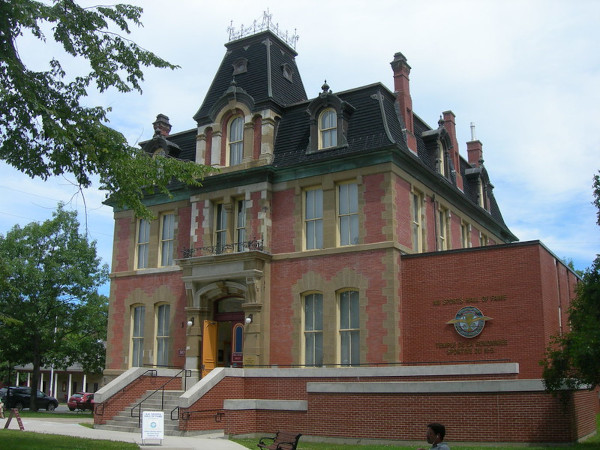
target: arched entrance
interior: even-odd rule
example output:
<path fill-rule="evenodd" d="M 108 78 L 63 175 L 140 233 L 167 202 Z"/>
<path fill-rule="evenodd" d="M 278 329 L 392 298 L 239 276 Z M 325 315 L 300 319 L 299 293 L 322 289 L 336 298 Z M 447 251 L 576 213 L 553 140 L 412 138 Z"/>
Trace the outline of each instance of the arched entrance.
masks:
<path fill-rule="evenodd" d="M 243 367 L 243 349 L 244 313 L 242 309 L 243 297 L 225 297 L 214 301 L 213 307 L 213 320 L 204 320 L 202 354 L 202 372 L 204 376 L 216 367 Z"/>

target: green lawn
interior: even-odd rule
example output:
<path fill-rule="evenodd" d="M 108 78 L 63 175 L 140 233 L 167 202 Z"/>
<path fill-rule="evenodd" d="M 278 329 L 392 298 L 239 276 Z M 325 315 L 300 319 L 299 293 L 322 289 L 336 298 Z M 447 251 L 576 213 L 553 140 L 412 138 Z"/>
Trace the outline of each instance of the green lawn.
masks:
<path fill-rule="evenodd" d="M 351 445 L 331 444 L 304 442 L 301 437 L 297 450 L 389 450 L 392 448 L 398 449 L 415 450 L 416 446 L 376 445 Z M 512 450 L 539 450 L 548 449 L 548 446 L 491 446 L 455 446 L 449 441 L 448 443 L 452 450 L 489 450 L 490 448 Z M 567 446 L 563 445 L 556 448 L 565 448 L 577 450 L 600 450 L 600 415 L 598 415 L 596 420 L 597 426 L 597 431 L 596 435 L 586 441 L 586 442 Z M 259 438 L 255 439 L 231 439 L 247 448 L 256 449 Z M 425 441 L 420 445 L 425 448 L 429 448 Z"/>
<path fill-rule="evenodd" d="M 80 449 L 84 450 L 91 449 L 140 449 L 137 444 L 131 443 L 112 441 L 89 439 L 58 435 L 46 434 L 15 430 L 8 430 L 2 429 L 0 432 L 0 447 L 8 449 L 19 449 L 30 450 L 45 449 L 43 450 Z"/>

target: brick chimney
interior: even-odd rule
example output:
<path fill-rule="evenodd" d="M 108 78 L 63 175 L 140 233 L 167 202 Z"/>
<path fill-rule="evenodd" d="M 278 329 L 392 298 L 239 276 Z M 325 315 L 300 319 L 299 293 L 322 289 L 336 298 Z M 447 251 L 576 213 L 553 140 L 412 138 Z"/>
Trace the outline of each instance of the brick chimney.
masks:
<path fill-rule="evenodd" d="M 474 140 L 467 142 L 468 162 L 473 167 L 479 167 L 483 163 L 482 150 L 482 145 L 481 141 L 477 140 Z"/>
<path fill-rule="evenodd" d="M 417 155 L 417 145 L 414 133 L 413 119 L 412 102 L 409 84 L 409 76 L 411 68 L 407 63 L 406 59 L 402 53 L 398 52 L 394 55 L 394 60 L 390 63 L 394 73 L 394 88 L 400 111 L 404 121 L 408 148 Z"/>
<path fill-rule="evenodd" d="M 449 134 L 452 146 L 450 150 L 450 157 L 454 166 L 457 187 L 461 190 L 463 190 L 463 182 L 462 177 L 460 171 L 460 164 L 459 149 L 456 135 L 455 114 L 451 111 L 443 111 L 443 127 Z"/>
<path fill-rule="evenodd" d="M 158 114 L 156 120 L 153 124 L 155 135 L 161 135 L 165 137 L 169 136 L 171 128 L 169 121 L 169 119 L 166 115 L 162 114 Z"/>

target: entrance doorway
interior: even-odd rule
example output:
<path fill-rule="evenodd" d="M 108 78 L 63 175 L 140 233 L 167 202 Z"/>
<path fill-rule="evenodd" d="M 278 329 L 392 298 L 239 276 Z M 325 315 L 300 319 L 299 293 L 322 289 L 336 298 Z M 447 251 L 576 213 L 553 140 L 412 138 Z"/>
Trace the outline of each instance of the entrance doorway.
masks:
<path fill-rule="evenodd" d="M 244 300 L 243 298 L 231 297 L 227 297 L 214 302 L 214 321 L 205 321 L 203 329 L 202 364 L 202 371 L 203 377 L 216 367 L 243 367 L 243 335 L 244 313 L 241 306 Z"/>

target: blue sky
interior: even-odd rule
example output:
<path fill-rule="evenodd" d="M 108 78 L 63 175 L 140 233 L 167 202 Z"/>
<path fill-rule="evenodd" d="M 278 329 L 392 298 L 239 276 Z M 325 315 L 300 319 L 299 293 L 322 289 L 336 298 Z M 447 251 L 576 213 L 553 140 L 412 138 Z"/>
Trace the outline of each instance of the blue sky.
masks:
<path fill-rule="evenodd" d="M 600 233 L 592 203 L 592 177 L 600 168 L 600 134 L 596 132 L 600 101 L 600 2 L 592 0 L 565 1 L 497 0 L 412 1 L 404 0 L 273 2 L 254 3 L 232 0 L 217 3 L 192 0 L 137 0 L 130 2 L 144 7 L 143 28 L 133 29 L 131 39 L 181 67 L 177 71 L 147 69 L 142 94 L 92 93 L 89 103 L 112 107 L 111 126 L 123 133 L 132 144 L 152 137 L 152 123 L 159 112 L 169 116 L 174 133 L 194 128 L 193 118 L 223 57 L 230 24 L 236 29 L 261 19 L 267 8 L 280 29 L 299 34 L 297 63 L 309 98 L 318 95 L 325 78 L 334 93 L 379 81 L 393 91 L 391 64 L 395 52 L 402 51 L 411 66 L 411 90 L 414 112 L 434 127 L 442 111 L 452 110 L 456 116 L 459 151 L 466 158 L 466 141 L 470 140 L 470 123 L 474 122 L 476 137 L 483 142 L 484 159 L 506 224 L 521 241 L 539 239 L 560 258 L 572 259 L 579 270 L 589 267 L 600 247 Z M 81 194 L 68 177 L 46 181 L 32 180 L 0 162 L 0 234 L 14 225 L 49 219 L 59 200 L 78 210 L 105 263 L 111 263 L 113 223 L 111 209 L 103 205 L 104 193 L 92 188 Z M 19 53 L 30 67 L 46 67 L 50 56 L 60 56 L 60 50 L 51 44 L 42 47 L 26 35 L 19 43 Z M 83 61 L 70 61 L 72 70 L 82 70 Z M 93 1 L 80 1 L 84 5 L 95 5 Z"/>

